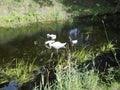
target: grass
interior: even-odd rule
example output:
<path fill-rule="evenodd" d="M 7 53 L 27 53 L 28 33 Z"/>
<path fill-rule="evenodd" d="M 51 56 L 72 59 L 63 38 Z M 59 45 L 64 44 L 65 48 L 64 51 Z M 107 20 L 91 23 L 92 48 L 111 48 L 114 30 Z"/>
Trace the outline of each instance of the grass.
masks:
<path fill-rule="evenodd" d="M 113 7 L 111 3 L 104 0 L 102 1 L 94 0 L 96 1 L 92 1 L 88 0 L 90 1 L 79 0 L 81 1 L 73 0 L 68 1 L 70 2 L 66 1 L 63 0 L 63 3 L 68 7 L 67 10 L 68 11 L 71 13 L 72 13 L 73 17 L 75 15 L 79 16 L 80 15 L 90 15 L 90 14 L 94 15 L 101 14 L 107 12 L 114 12 L 114 8 L 115 10 L 114 5 Z"/>
<path fill-rule="evenodd" d="M 104 43 L 100 48 L 101 53 L 102 52 L 106 52 L 113 51 L 116 49 L 117 49 L 111 41 L 110 41 L 106 43 Z"/>
<path fill-rule="evenodd" d="M 24 62 L 26 61 L 22 59 L 16 60 L 14 58 L 14 62 L 10 63 L 9 64 L 9 65 L 6 64 L 5 68 L 4 66 L 2 67 L 3 66 L 0 67 L 1 75 L 3 75 L 3 79 L 2 77 L 0 80 L 1 83 L 5 81 L 9 82 L 9 80 L 14 80 L 19 83 L 24 83 L 29 81 L 33 79 L 34 78 L 30 73 L 34 70 L 36 69 L 34 68 L 38 68 L 34 66 L 34 61 L 35 61 L 34 59 L 32 63 L 28 62 Z"/>
<path fill-rule="evenodd" d="M 84 68 L 78 69 L 75 63 L 73 63 L 69 62 L 68 67 L 66 68 L 62 65 L 60 65 L 60 64 L 56 66 L 56 79 L 54 83 L 52 84 L 48 84 L 48 83 L 46 84 L 42 82 L 44 82 L 43 80 L 40 84 L 40 88 L 39 86 L 35 86 L 33 90 L 43 90 L 41 89 L 48 90 L 75 90 L 73 89 L 80 90 L 114 90 L 112 89 L 117 90 L 120 88 L 120 83 L 113 81 L 112 83 L 112 80 L 110 86 L 106 85 L 108 84 L 102 83 L 100 82 L 101 80 L 98 73 L 96 71 L 92 70 L 88 70 L 83 67 Z M 114 74 L 110 73 L 106 78 L 107 79 L 113 79 Z M 41 87 L 42 84 L 45 87 Z"/>
<path fill-rule="evenodd" d="M 90 88 L 88 89 L 92 89 L 97 85 L 96 81 L 97 83 L 98 79 L 97 75 L 94 75 L 92 69 L 91 71 L 87 71 L 83 73 L 84 72 L 79 72 L 79 70 L 74 65 L 70 64 L 72 62 L 69 62 L 68 67 L 66 68 L 61 65 L 56 66 L 56 77 L 57 77 L 55 86 L 53 90 L 71 90 L 75 89 L 77 90 L 86 89 Z"/>
<path fill-rule="evenodd" d="M 63 28 L 63 24 L 54 24 L 57 22 L 52 22 L 52 25 L 51 25 L 47 23 L 46 26 L 42 25 L 40 27 L 38 23 L 43 24 L 39 22 L 47 22 L 65 20 L 75 16 L 81 16 L 92 15 L 96 16 L 96 15 L 110 12 L 114 13 L 115 9 L 116 9 L 113 5 L 106 1 L 105 0 L 101 1 L 96 0 L 96 1 L 91 3 L 88 1 L 82 0 L 78 3 L 72 1 L 78 1 L 76 0 L 63 1 L 61 2 L 56 0 L 52 0 L 52 5 L 48 5 L 46 1 L 44 2 L 41 0 L 39 0 L 37 3 L 36 0 L 0 0 L 0 30 L 0 43 L 6 43 L 11 41 L 17 38 L 24 38 L 27 36 L 33 36 L 45 27 L 46 27 L 45 31 L 53 30 L 53 31 L 57 30 L 61 30 Z M 80 90 L 116 90 L 120 88 L 120 84 L 116 81 L 111 83 L 111 86 L 108 87 L 104 82 L 104 84 L 99 82 L 100 78 L 98 74 L 93 70 L 88 71 L 85 67 L 80 69 L 83 69 L 81 70 L 76 67 L 82 62 L 89 60 L 94 60 L 95 57 L 100 54 L 104 52 L 114 51 L 116 49 L 112 43 L 113 42 L 108 42 L 103 45 L 97 50 L 93 51 L 95 49 L 88 49 L 84 48 L 80 50 L 77 50 L 72 52 L 68 52 L 67 55 L 63 53 L 57 59 L 53 57 L 49 62 L 49 64 L 53 60 L 58 61 L 58 64 L 55 69 L 56 79 L 54 83 L 52 84 L 49 83 L 45 84 L 44 81 L 43 75 L 41 79 L 40 86 L 35 86 L 34 90 L 42 90 L 43 88 L 46 90 L 75 90 L 73 89 Z M 15 64 L 11 63 L 13 65 L 2 67 L 1 65 L 0 70 L 2 75 L 3 73 L 3 78 L 0 78 L 0 82 L 2 82 L 6 80 L 8 81 L 12 79 L 16 79 L 18 82 L 22 82 L 23 83 L 27 82 L 33 78 L 30 74 L 36 66 L 34 63 L 30 63 L 23 59 L 19 59 L 14 63 Z M 37 48 L 35 54 L 42 55 L 43 54 L 44 55 L 48 52 L 40 51 L 39 50 L 37 54 Z M 110 80 L 113 75 L 111 72 L 106 78 Z M 118 72 L 117 71 L 119 77 L 119 70 Z M 71 23 L 73 22 L 71 19 Z M 41 33 L 44 33 L 44 29 L 43 32 Z M 106 29 L 105 26 L 104 29 Z M 39 52 L 43 53 L 41 54 Z"/>
<path fill-rule="evenodd" d="M 34 87 L 33 90 L 43 90 L 41 89 L 48 90 L 75 90 L 73 89 L 80 90 L 114 90 L 112 89 L 117 90 L 120 88 L 120 83 L 114 79 L 117 77 L 119 77 L 120 74 L 119 73 L 120 68 L 118 66 L 118 69 L 114 68 L 109 68 L 107 74 L 106 72 L 100 73 L 102 72 L 96 71 L 96 69 L 94 67 L 90 70 L 87 69 L 87 66 L 84 66 L 80 68 L 78 68 L 79 63 L 88 60 L 94 60 L 97 55 L 102 53 L 97 53 L 95 56 L 96 50 L 94 53 L 93 49 L 87 50 L 84 48 L 80 51 L 76 51 L 76 50 L 72 52 L 68 51 L 67 56 L 67 58 L 64 58 L 62 55 L 61 59 L 59 56 L 59 62 L 55 68 L 56 71 L 55 72 L 56 78 L 54 82 L 55 83 L 44 83 L 44 79 L 43 78 L 41 83 L 40 81 L 40 87 L 39 85 Z M 106 52 L 108 52 L 112 50 L 115 50 L 114 43 L 113 45 L 110 41 L 109 43 L 103 45 L 103 47 L 99 48 L 99 51 Z M 100 49 L 104 47 L 106 49 Z M 78 60 L 80 61 L 78 64 Z M 103 79 L 104 77 L 105 81 Z M 87 60 L 86 58 L 87 56 Z"/>
<path fill-rule="evenodd" d="M 116 10 L 116 6 L 112 5 L 113 4 L 104 0 L 102 1 L 97 0 L 95 1 L 88 1 L 80 0 L 78 3 L 77 0 L 64 1 L 54 0 L 49 1 L 37 0 L 12 0 L 6 1 L 8 0 L 3 0 L 1 1 L 0 2 L 0 7 L 1 11 L 0 16 L 0 26 L 2 27 L 6 27 L 6 26 L 10 27 L 24 25 L 31 23 L 40 22 L 45 22 L 54 21 L 65 20 L 72 16 L 74 17 L 75 16 L 93 15 L 96 16 L 98 14 L 106 13 L 110 12 L 114 12 Z"/>
<path fill-rule="evenodd" d="M 0 15 L 0 26 L 3 27 L 7 27 L 5 26 L 12 27 L 17 25 L 18 26 L 22 25 L 22 26 L 27 24 L 28 25 L 29 23 L 42 22 L 46 21 L 50 22 L 48 21 L 64 20 L 66 18 L 66 14 L 65 11 L 62 10 L 62 7 L 60 3 L 59 5 L 56 1 L 53 6 L 46 6 L 39 8 L 39 4 L 37 3 L 33 0 L 25 0 L 27 1 L 21 0 L 21 2 L 18 2 L 11 0 L 9 2 L 6 0 L 1 2 L 0 1 L 1 7 L 1 9 L 8 8 L 9 6 L 10 10 L 8 9 L 4 9 L 6 10 L 6 14 L 5 12 L 1 12 Z M 4 6 L 5 4 L 5 8 Z M 54 3 L 54 0 L 53 1 Z"/>
<path fill-rule="evenodd" d="M 55 68 L 55 72 L 54 72 L 56 76 L 54 83 L 48 83 L 50 82 L 45 83 L 44 76 L 43 74 L 42 77 L 40 80 L 40 85 L 41 86 L 37 85 L 32 89 L 35 90 L 42 90 L 43 88 L 46 90 L 74 90 L 72 89 L 81 90 L 111 90 L 111 88 L 113 88 L 117 90 L 118 87 L 119 89 L 119 83 L 113 80 L 114 74 L 115 73 L 111 73 L 115 70 L 110 71 L 109 69 L 110 73 L 106 75 L 104 73 L 103 75 L 106 79 L 107 80 L 111 81 L 111 87 L 106 84 L 107 83 L 102 83 L 101 79 L 99 76 L 99 71 L 96 72 L 94 69 L 94 68 L 90 70 L 87 69 L 87 66 L 81 67 L 83 68 L 78 68 L 78 65 L 82 62 L 89 60 L 94 60 L 98 53 L 96 55 L 96 50 L 94 53 L 94 49 L 87 49 L 83 48 L 83 49 L 76 51 L 77 50 L 73 51 L 68 50 L 67 53 L 62 51 L 62 54 L 59 55 L 59 58 L 53 57 L 52 57 L 50 62 L 49 63 L 49 64 L 54 61 L 52 60 L 58 61 L 58 64 L 53 66 L 52 68 Z M 2 74 L 6 76 L 6 77 L 1 79 L 1 83 L 2 82 L 6 80 L 16 79 L 16 81 L 23 83 L 27 82 L 34 78 L 35 77 L 32 77 L 30 73 L 36 68 L 36 65 L 34 63 L 34 59 L 32 63 L 26 62 L 27 61 L 23 59 L 15 60 L 15 63 L 11 63 L 8 67 L 6 63 L 4 68 L 2 65 L 0 69 Z M 107 47 L 108 49 L 104 49 L 103 51 L 105 52 L 106 51 L 107 53 L 109 48 L 110 51 L 113 47 L 114 49 L 114 45 L 110 42 L 110 46 L 109 44 L 104 46 L 105 48 Z M 40 52 L 41 52 L 43 55 L 51 52 L 45 52 L 38 51 L 40 56 Z M 118 71 L 116 70 L 117 74 L 118 72 L 118 78 L 119 76 L 119 69 Z M 41 64 L 37 64 L 37 66 L 39 65 Z M 99 54 L 101 54 L 100 52 Z M 100 48 L 99 49 L 100 51 Z M 37 54 L 37 51 L 36 52 Z"/>
<path fill-rule="evenodd" d="M 104 53 L 112 51 L 115 55 L 115 50 L 119 48 L 115 47 L 115 44 L 112 43 L 112 41 L 108 41 L 108 42 L 101 44 L 98 48 L 94 47 L 87 48 L 83 47 L 80 49 L 80 48 L 76 50 L 72 51 L 71 50 L 71 55 L 72 61 L 76 61 L 78 63 L 84 62 L 89 60 L 93 60 L 99 55 L 103 53 Z"/>
<path fill-rule="evenodd" d="M 85 48 L 81 49 L 83 50 L 77 50 L 73 52 L 72 52 L 71 56 L 73 60 L 78 60 L 78 62 L 83 62 L 89 60 L 93 60 L 94 58 L 94 54 L 92 49 L 85 50 Z"/>

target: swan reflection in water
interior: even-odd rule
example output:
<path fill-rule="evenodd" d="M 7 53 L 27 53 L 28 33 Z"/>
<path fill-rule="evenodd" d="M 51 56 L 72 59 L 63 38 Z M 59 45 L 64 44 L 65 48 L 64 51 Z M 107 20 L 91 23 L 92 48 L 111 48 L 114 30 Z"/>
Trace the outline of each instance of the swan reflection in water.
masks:
<path fill-rule="evenodd" d="M 78 40 L 77 40 L 79 36 L 80 31 L 76 28 L 75 29 L 71 29 L 69 32 L 69 38 L 72 46 L 76 45 L 78 42 Z"/>
<path fill-rule="evenodd" d="M 8 86 L 3 87 L 2 90 L 18 90 L 18 88 L 15 82 L 14 81 L 10 81 L 8 85 Z"/>
<path fill-rule="evenodd" d="M 89 44 L 89 34 L 85 34 L 81 33 L 79 29 L 75 28 L 73 29 L 72 29 L 68 32 L 70 41 L 72 46 L 76 45 L 81 46 L 88 46 Z"/>

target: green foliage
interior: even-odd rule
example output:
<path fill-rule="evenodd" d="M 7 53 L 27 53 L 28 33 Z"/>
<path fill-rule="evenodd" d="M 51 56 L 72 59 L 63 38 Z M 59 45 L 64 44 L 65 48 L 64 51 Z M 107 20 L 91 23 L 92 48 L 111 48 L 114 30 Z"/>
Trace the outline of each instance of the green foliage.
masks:
<path fill-rule="evenodd" d="M 4 27 L 8 26 L 12 26 L 17 24 L 18 25 L 22 25 L 30 23 L 38 22 L 51 21 L 62 20 L 67 19 L 72 17 L 70 16 L 80 16 L 93 15 L 95 16 L 102 13 L 113 12 L 114 12 L 116 8 L 111 3 L 104 1 L 106 0 L 101 1 L 97 0 L 89 3 L 89 1 L 81 0 L 72 0 L 68 1 L 64 0 L 63 1 L 55 0 L 8 0 L 1 0 L 0 4 L 1 6 L 1 10 L 2 10 L 0 14 L 0 26 L 4 26 Z M 16 12 L 16 14 L 12 14 L 15 12 Z M 18 2 L 20 3 L 17 3 Z"/>
<path fill-rule="evenodd" d="M 80 90 L 84 90 L 88 89 L 86 90 L 90 89 L 90 90 L 92 89 L 93 90 L 98 87 L 95 86 L 97 86 L 99 78 L 97 78 L 99 77 L 92 72 L 94 71 L 85 71 L 84 73 L 80 72 L 74 67 L 69 64 L 68 68 L 66 65 L 67 68 L 63 67 L 62 65 L 58 65 L 56 68 L 56 76 L 57 78 L 55 86 L 53 90 L 74 90 L 72 89 Z"/>
<path fill-rule="evenodd" d="M 13 0 L 16 2 L 22 2 L 24 0 Z"/>
<path fill-rule="evenodd" d="M 17 81 L 15 82 L 23 83 L 27 82 L 33 78 L 30 74 L 30 72 L 32 72 L 33 71 L 35 67 L 34 66 L 34 61 L 35 61 L 34 59 L 32 63 L 26 62 L 24 61 L 26 60 L 20 59 L 20 61 L 18 60 L 17 59 L 15 64 L 11 63 L 13 64 L 11 66 L 7 66 L 3 68 L 4 67 L 0 67 L 1 73 L 2 74 L 6 76 L 3 77 L 5 80 L 8 79 L 8 81 L 14 79 Z M 5 81 L 0 79 L 0 82 L 2 82 Z"/>
<path fill-rule="evenodd" d="M 82 49 L 78 51 L 79 50 L 77 50 L 72 53 L 71 56 L 73 60 L 77 60 L 78 62 L 82 62 L 88 60 L 92 60 L 96 57 L 94 57 L 94 53 L 92 49 L 85 50 L 85 48 Z"/>
<path fill-rule="evenodd" d="M 108 74 L 109 75 L 103 75 L 106 79 L 108 82 L 110 79 L 111 83 L 109 86 L 107 84 L 103 83 L 100 82 L 100 78 L 98 73 L 93 70 L 86 70 L 83 66 L 83 68 L 78 69 L 76 64 L 71 62 L 69 62 L 68 61 L 67 66 L 65 66 L 61 64 L 57 65 L 55 69 L 56 71 L 56 79 L 54 83 L 50 84 L 47 83 L 47 84 L 44 83 L 44 79 L 42 75 L 41 81 L 42 80 L 40 84 L 40 88 L 39 86 L 35 86 L 33 90 L 43 90 L 41 89 L 48 90 L 75 90 L 73 89 L 78 90 L 118 90 L 120 87 L 120 83 L 116 82 L 112 82 L 111 80 L 113 80 L 114 75 L 112 70 L 109 69 Z"/>
<path fill-rule="evenodd" d="M 114 45 L 114 44 L 111 43 L 113 42 L 109 42 L 104 44 L 100 47 L 100 51 L 104 52 L 113 51 L 116 49 Z"/>

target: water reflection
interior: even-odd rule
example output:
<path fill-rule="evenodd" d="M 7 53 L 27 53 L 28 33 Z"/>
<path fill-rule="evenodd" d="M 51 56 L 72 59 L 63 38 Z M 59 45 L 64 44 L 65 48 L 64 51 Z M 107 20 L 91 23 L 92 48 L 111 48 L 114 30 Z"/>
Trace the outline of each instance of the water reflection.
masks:
<path fill-rule="evenodd" d="M 90 40 L 89 39 L 90 35 L 89 34 L 85 34 L 81 32 L 80 31 L 78 28 L 74 28 L 76 29 L 72 29 L 68 32 L 69 34 L 69 38 L 72 45 L 73 47 L 74 45 L 81 46 L 89 46 L 90 44 Z"/>
<path fill-rule="evenodd" d="M 104 28 L 102 24 L 102 23 L 97 24 L 93 23 L 86 24 L 75 21 L 71 24 L 68 23 L 68 22 L 61 24 L 61 22 L 59 23 L 52 23 L 42 24 L 37 23 L 37 25 L 32 25 L 27 27 L 27 26 L 18 29 L 20 29 L 20 30 L 24 29 L 24 31 L 30 28 L 29 32 L 30 30 L 29 36 L 27 36 L 21 39 L 14 39 L 14 40 L 3 45 L 0 45 L 0 58 L 3 59 L 1 58 L 19 57 L 23 57 L 30 56 L 34 57 L 37 55 L 42 58 L 42 57 L 46 57 L 38 54 L 41 53 L 41 52 L 47 50 L 44 44 L 46 42 L 44 41 L 50 40 L 46 38 L 46 35 L 49 33 L 53 33 L 57 36 L 56 41 L 60 41 L 62 43 L 66 42 L 70 45 L 72 46 L 74 45 L 78 47 L 85 46 L 85 47 L 92 46 L 97 46 L 101 43 L 107 42 L 106 41 L 106 37 L 104 32 Z M 116 23 L 110 22 L 105 22 L 105 24 L 107 31 L 109 39 L 110 40 L 120 40 L 119 33 L 119 31 L 115 31 L 116 29 L 119 29 L 119 26 L 117 22 Z M 37 32 L 35 33 L 34 29 L 37 29 Z M 34 30 L 34 34 L 32 33 Z M 25 34 L 27 31 L 24 33 Z M 18 30 L 17 28 L 16 30 Z M 118 28 L 117 27 L 118 25 Z M 15 28 L 14 29 L 15 31 Z"/>
<path fill-rule="evenodd" d="M 7 87 L 6 85 L 2 90 L 18 90 L 18 88 L 14 81 L 10 81 Z"/>
<path fill-rule="evenodd" d="M 76 27 L 75 29 L 71 29 L 69 32 L 69 37 L 73 40 L 79 39 L 78 38 L 80 33 L 80 29 L 79 31 Z"/>

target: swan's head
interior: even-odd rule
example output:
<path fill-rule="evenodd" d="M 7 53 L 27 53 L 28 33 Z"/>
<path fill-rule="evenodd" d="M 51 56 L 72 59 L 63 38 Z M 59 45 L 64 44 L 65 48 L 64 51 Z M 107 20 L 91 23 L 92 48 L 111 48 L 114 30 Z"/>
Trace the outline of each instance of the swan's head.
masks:
<path fill-rule="evenodd" d="M 47 34 L 47 38 L 56 39 L 56 35 L 54 34 Z"/>
<path fill-rule="evenodd" d="M 51 44 L 55 42 L 55 40 L 49 40 L 45 42 L 45 46 L 46 48 L 51 49 Z"/>

